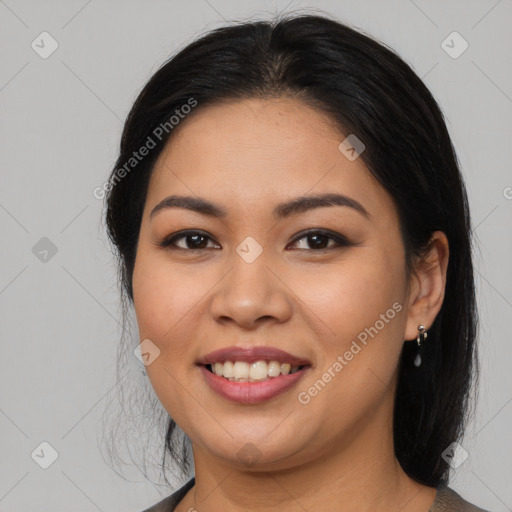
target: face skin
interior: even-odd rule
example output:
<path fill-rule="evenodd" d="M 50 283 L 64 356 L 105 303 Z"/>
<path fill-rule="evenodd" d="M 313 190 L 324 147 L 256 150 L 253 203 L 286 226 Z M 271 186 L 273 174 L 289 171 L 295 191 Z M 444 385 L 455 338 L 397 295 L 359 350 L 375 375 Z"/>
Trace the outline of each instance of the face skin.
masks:
<path fill-rule="evenodd" d="M 404 473 L 393 454 L 392 415 L 399 356 L 404 340 L 415 339 L 421 323 L 429 330 L 443 302 L 449 248 L 444 233 L 436 232 L 426 259 L 415 262 L 417 275 L 408 279 L 397 213 L 391 197 L 369 172 L 360 157 L 351 162 L 337 147 L 344 138 L 326 117 L 297 99 L 282 98 L 269 100 L 252 99 L 205 107 L 184 121 L 161 154 L 151 178 L 142 220 L 133 279 L 134 302 L 141 340 L 149 339 L 161 352 L 147 368 L 149 379 L 165 409 L 193 442 L 196 484 L 176 509 L 203 512 L 217 510 L 340 510 L 375 510 L 427 511 L 435 498 L 435 490 L 416 483 Z M 257 404 L 239 404 L 224 399 L 209 387 L 195 362 L 200 356 L 230 346 L 273 346 L 310 360 L 313 366 L 298 383 L 281 395 Z M 272 216 L 273 207 L 297 197 L 337 192 L 358 201 L 368 212 L 368 217 L 348 206 L 323 206 L 279 219 Z M 152 209 L 169 195 L 201 197 L 226 210 L 226 217 L 220 218 L 181 208 L 163 208 L 150 219 Z M 305 392 L 351 348 L 354 339 L 361 348 L 321 390 L 306 403 Z M 252 237 L 264 250 L 252 263 L 247 262 L 235 251 L 246 237 Z M 205 239 L 178 238 L 176 249 L 159 247 L 159 242 L 184 229 L 200 230 Z M 348 238 L 349 244 L 337 247 L 336 239 L 295 236 L 305 230 L 323 229 Z M 249 465 L 239 458 L 239 451 L 251 443 L 256 447 L 257 463 Z M 357 337 L 372 326 L 379 332 L 362 344 Z"/>

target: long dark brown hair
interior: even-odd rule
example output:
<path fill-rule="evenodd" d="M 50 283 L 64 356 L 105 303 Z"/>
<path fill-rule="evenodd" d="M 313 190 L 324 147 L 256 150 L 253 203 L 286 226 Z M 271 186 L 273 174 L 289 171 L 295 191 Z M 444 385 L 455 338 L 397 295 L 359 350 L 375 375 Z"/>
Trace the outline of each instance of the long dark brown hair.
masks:
<path fill-rule="evenodd" d="M 135 101 L 124 126 L 118 159 L 112 171 L 106 202 L 106 224 L 118 258 L 120 283 L 126 300 L 133 302 L 132 278 L 143 209 L 149 180 L 156 160 L 173 132 L 171 128 L 160 136 L 157 146 L 120 180 L 118 171 L 163 123 L 192 98 L 197 102 L 196 111 L 215 102 L 255 97 L 262 98 L 293 96 L 329 115 L 343 134 L 354 133 L 367 146 L 361 156 L 368 169 L 391 195 L 399 213 L 401 231 L 406 252 L 407 271 L 412 272 L 412 257 L 422 255 L 434 231 L 442 230 L 448 238 L 450 253 L 444 302 L 430 330 L 423 351 L 423 364 L 417 369 L 412 363 L 415 342 L 405 342 L 401 356 L 394 414 L 394 445 L 396 456 L 407 474 L 424 485 L 437 486 L 442 478 L 447 481 L 449 467 L 441 454 L 451 443 L 460 439 L 469 416 L 471 383 L 477 378 L 476 332 L 477 324 L 470 219 L 467 197 L 457 158 L 440 108 L 420 78 L 393 50 L 343 23 L 319 15 L 285 15 L 270 21 L 254 21 L 238 23 L 214 30 L 194 41 L 171 58 L 152 76 Z M 178 443 L 176 423 L 167 417 L 163 463 L 167 453 L 185 472 L 189 463 L 183 442 Z"/>

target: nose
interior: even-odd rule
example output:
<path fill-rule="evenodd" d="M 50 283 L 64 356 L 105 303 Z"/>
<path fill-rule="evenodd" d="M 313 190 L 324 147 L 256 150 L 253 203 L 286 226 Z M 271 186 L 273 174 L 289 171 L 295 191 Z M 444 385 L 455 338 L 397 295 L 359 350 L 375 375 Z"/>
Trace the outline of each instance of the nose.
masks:
<path fill-rule="evenodd" d="M 292 315 L 292 293 L 280 277 L 278 270 L 272 268 L 263 254 L 251 263 L 248 263 L 235 254 L 232 267 L 215 289 L 215 294 L 211 302 L 211 314 L 216 321 L 225 324 L 232 323 L 244 329 L 253 329 L 264 323 L 285 323 Z"/>

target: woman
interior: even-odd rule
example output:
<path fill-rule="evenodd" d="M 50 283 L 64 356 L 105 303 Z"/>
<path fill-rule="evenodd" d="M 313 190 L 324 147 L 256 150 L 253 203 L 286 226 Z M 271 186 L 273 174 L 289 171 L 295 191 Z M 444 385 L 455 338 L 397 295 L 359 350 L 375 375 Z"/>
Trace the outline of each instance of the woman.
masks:
<path fill-rule="evenodd" d="M 477 324 L 467 197 L 452 144 L 438 105 L 416 74 L 391 49 L 340 23 L 321 16 L 291 16 L 271 22 L 243 23 L 215 30 L 186 47 L 154 74 L 137 99 L 124 126 L 119 157 L 108 184 L 107 221 L 109 235 L 118 253 L 123 290 L 135 308 L 142 356 L 153 389 L 169 415 L 165 449 L 179 461 L 184 457 L 175 444 L 181 430 L 191 444 L 196 474 L 182 488 L 147 511 L 294 510 L 422 511 L 479 510 L 448 487 L 448 473 L 467 419 L 469 394 L 477 367 L 475 339 Z"/>

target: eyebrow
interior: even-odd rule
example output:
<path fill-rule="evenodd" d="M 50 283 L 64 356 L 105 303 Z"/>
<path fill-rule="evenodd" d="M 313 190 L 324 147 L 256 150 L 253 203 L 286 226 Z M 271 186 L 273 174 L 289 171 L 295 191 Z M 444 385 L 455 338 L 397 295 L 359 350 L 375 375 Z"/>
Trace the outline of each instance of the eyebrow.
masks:
<path fill-rule="evenodd" d="M 273 216 L 278 219 L 283 219 L 293 215 L 306 212 L 320 207 L 343 206 L 349 207 L 355 210 L 367 218 L 371 217 L 369 213 L 360 202 L 343 194 L 333 193 L 301 196 L 280 204 L 275 207 L 273 211 Z M 227 217 L 227 211 L 211 202 L 203 198 L 188 196 L 171 195 L 160 202 L 154 207 L 150 214 L 150 220 L 160 211 L 171 208 L 181 208 L 190 210 L 208 216 L 222 218 Z"/>

